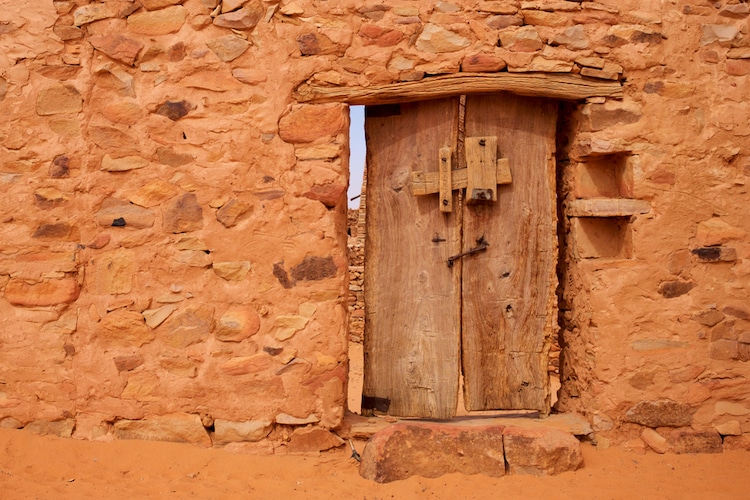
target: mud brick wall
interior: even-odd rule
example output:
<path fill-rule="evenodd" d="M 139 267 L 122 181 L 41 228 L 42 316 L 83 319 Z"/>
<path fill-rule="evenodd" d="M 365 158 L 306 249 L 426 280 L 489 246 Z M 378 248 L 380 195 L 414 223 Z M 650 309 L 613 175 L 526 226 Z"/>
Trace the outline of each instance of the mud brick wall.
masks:
<path fill-rule="evenodd" d="M 303 83 L 341 87 L 374 86 L 464 72 L 554 72 L 623 82 L 624 98 L 564 103 L 559 135 L 561 411 L 579 411 L 591 419 L 600 440 L 684 450 L 700 442 L 704 452 L 750 440 L 750 329 L 747 177 L 750 173 L 750 84 L 750 9 L 740 0 L 655 2 L 642 0 L 563 1 L 400 1 L 114 0 L 105 2 L 33 0 L 30 4 L 0 0 L 0 14 L 0 314 L 0 425 L 93 439 L 132 438 L 177 440 L 275 451 L 324 449 L 340 443 L 329 431 L 340 425 L 345 405 L 348 283 L 345 191 L 348 180 L 348 109 L 345 103 L 307 104 L 295 101 L 295 89 Z"/>

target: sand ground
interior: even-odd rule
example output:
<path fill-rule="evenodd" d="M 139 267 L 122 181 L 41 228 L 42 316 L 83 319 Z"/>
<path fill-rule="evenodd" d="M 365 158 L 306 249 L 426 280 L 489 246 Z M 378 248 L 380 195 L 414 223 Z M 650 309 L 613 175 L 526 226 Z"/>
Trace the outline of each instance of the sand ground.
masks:
<path fill-rule="evenodd" d="M 135 441 L 91 442 L 36 435 L 27 431 L 1 429 L 0 434 L 0 497 L 7 500 L 87 498 L 118 499 L 167 498 L 231 499 L 236 498 L 303 499 L 389 499 L 393 498 L 502 499 L 566 498 L 599 499 L 735 499 L 750 498 L 750 453 L 733 451 L 715 455 L 640 455 L 617 448 L 600 450 L 584 443 L 584 468 L 552 477 L 511 476 L 499 478 L 453 474 L 433 479 L 413 477 L 407 480 L 381 485 L 362 479 L 348 449 L 343 448 L 315 456 L 290 455 L 264 456 L 231 453 L 221 449 L 204 449 L 186 444 Z"/>

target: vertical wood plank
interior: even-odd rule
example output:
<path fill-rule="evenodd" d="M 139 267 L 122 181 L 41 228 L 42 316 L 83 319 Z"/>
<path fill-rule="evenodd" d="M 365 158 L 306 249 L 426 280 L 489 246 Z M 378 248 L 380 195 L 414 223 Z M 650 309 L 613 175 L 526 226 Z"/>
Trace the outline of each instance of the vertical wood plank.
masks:
<path fill-rule="evenodd" d="M 453 198 L 452 193 L 453 189 L 452 184 L 452 147 L 442 147 L 439 152 L 440 159 L 439 168 L 439 204 L 441 212 L 452 212 L 453 204 Z"/>
<path fill-rule="evenodd" d="M 498 186 L 498 201 L 491 205 L 466 205 L 463 211 L 464 222 L 463 251 L 468 250 L 481 235 L 489 242 L 488 250 L 463 259 L 462 355 L 465 405 L 470 410 L 501 409 L 534 409 L 548 412 L 550 400 L 547 361 L 551 337 L 556 327 L 556 197 L 554 161 L 557 108 L 555 103 L 541 99 L 507 95 L 485 95 L 467 97 L 466 136 L 494 136 L 498 138 L 499 156 L 508 158 L 513 179 L 509 185 Z"/>
<path fill-rule="evenodd" d="M 366 311 L 364 343 L 365 363 L 363 395 L 390 400 L 388 414 L 446 419 L 455 413 L 459 378 L 460 340 L 460 266 L 448 267 L 445 260 L 460 250 L 460 231 L 457 212 L 443 213 L 437 208 L 438 195 L 416 196 L 411 192 L 409 178 L 413 171 L 438 172 L 440 148 L 449 147 L 455 139 L 457 123 L 457 98 L 402 104 L 399 114 L 371 112 L 366 113 L 368 207 L 366 219 L 365 291 Z"/>
<path fill-rule="evenodd" d="M 487 203 L 497 200 L 497 137 L 491 136 L 484 137 L 466 137 L 466 156 L 468 175 L 466 198 L 468 204 Z"/>

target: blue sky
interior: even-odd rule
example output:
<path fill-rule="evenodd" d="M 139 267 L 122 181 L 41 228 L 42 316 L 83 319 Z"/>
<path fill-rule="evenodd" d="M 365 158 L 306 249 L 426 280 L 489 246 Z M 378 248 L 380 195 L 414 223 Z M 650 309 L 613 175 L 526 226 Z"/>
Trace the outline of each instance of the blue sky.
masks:
<path fill-rule="evenodd" d="M 366 146 L 364 134 L 364 106 L 350 106 L 350 182 L 348 192 L 348 198 L 359 195 L 361 191 L 363 173 L 365 161 L 365 156 Z M 359 208 L 359 199 L 353 201 L 349 201 L 349 208 Z"/>

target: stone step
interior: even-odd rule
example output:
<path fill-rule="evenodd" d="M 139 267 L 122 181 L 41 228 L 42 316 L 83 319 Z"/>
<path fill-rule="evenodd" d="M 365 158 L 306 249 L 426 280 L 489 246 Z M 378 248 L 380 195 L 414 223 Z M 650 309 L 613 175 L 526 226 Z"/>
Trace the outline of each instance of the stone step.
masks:
<path fill-rule="evenodd" d="M 371 435 L 361 455 L 360 473 L 364 478 L 383 483 L 405 479 L 414 475 L 433 478 L 449 473 L 475 474 L 479 473 L 493 477 L 499 477 L 510 474 L 552 475 L 575 470 L 581 465 L 583 459 L 580 443 L 572 434 L 554 427 L 538 426 L 508 426 L 495 423 L 479 424 L 473 421 L 470 425 L 416 421 L 394 423 Z M 484 419 L 491 422 L 498 419 Z"/>

